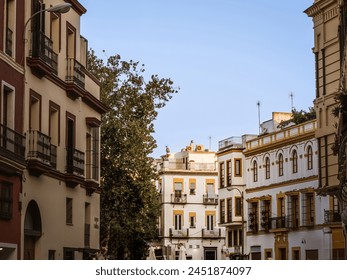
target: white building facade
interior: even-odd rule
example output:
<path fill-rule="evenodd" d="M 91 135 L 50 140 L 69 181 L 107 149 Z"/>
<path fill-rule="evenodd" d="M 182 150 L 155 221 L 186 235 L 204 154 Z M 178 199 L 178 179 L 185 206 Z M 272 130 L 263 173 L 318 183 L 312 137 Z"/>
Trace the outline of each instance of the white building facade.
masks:
<path fill-rule="evenodd" d="M 213 260 L 222 258 L 222 250 L 224 243 L 224 230 L 219 226 L 218 197 L 218 173 L 216 167 L 216 157 L 215 153 L 204 149 L 203 145 L 195 145 L 192 141 L 191 144 L 179 152 L 172 154 L 168 153 L 157 162 L 157 166 L 159 174 L 158 187 L 161 199 L 161 214 L 159 222 L 159 232 L 164 259 L 174 259 Z"/>
<path fill-rule="evenodd" d="M 247 224 L 247 253 L 250 259 L 289 259 L 293 260 L 308 259 L 331 259 L 331 215 L 334 203 L 333 198 L 319 196 L 315 193 L 318 187 L 318 149 L 315 137 L 316 121 L 312 120 L 298 125 L 290 125 L 284 128 L 280 128 L 275 124 L 276 114 L 274 112 L 272 120 L 266 123 L 266 133 L 246 142 L 245 156 L 246 182 L 245 198 L 247 206 L 246 214 Z"/>

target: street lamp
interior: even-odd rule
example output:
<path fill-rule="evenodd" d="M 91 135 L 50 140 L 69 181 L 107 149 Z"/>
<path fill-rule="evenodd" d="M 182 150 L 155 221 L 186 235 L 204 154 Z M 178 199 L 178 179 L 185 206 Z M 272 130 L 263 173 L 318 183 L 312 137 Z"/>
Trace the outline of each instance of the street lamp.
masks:
<path fill-rule="evenodd" d="M 241 253 L 242 255 L 242 260 L 244 257 L 244 238 L 245 240 L 244 231 L 244 208 L 243 210 L 244 205 L 243 203 L 244 199 L 244 195 L 243 191 L 242 191 L 237 187 L 243 187 L 246 185 L 231 185 L 233 186 L 228 186 L 227 189 L 229 191 L 237 190 L 240 194 L 241 198 L 241 220 L 242 226 L 241 230 L 242 238 L 242 245 L 241 243 L 242 249 Z"/>
<path fill-rule="evenodd" d="M 35 16 L 42 13 L 47 11 L 48 12 L 52 13 L 53 12 L 62 14 L 68 12 L 72 6 L 70 3 L 61 3 L 63 4 L 58 4 L 54 6 L 35 12 L 26 22 L 24 26 L 23 37 L 24 42 L 25 40 L 25 31 L 28 24 Z"/>

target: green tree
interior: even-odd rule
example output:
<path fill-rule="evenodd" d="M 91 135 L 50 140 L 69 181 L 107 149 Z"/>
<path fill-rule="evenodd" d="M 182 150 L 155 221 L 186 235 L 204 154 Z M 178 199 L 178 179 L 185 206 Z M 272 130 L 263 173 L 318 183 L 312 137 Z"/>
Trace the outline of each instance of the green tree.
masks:
<path fill-rule="evenodd" d="M 159 197 L 154 185 L 157 175 L 150 155 L 156 147 L 156 142 L 152 134 L 154 130 L 153 123 L 158 114 L 158 109 L 162 108 L 178 90 L 174 88 L 172 79 L 159 78 L 158 75 L 153 75 L 146 81 L 144 75 L 145 70 L 143 65 L 133 61 L 123 61 L 119 55 L 110 56 L 106 62 L 96 57 L 95 53 L 91 50 L 88 56 L 88 69 L 101 83 L 101 100 L 109 107 L 109 111 L 102 116 L 101 137 L 101 185 L 102 189 L 101 198 L 101 225 L 100 234 L 101 254 L 105 257 L 112 254 L 116 259 L 142 259 L 147 252 L 147 242 L 157 238 L 156 228 L 159 212 Z"/>

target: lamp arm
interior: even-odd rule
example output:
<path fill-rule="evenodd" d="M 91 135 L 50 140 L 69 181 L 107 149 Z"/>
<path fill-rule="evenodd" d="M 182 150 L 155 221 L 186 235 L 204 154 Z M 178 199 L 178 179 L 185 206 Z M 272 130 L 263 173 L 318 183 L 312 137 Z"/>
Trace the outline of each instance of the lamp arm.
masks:
<path fill-rule="evenodd" d="M 26 22 L 24 26 L 23 33 L 23 41 L 25 41 L 25 34 L 27 26 L 29 23 L 35 16 L 48 10 L 50 8 L 46 8 L 46 9 L 35 12 Z"/>

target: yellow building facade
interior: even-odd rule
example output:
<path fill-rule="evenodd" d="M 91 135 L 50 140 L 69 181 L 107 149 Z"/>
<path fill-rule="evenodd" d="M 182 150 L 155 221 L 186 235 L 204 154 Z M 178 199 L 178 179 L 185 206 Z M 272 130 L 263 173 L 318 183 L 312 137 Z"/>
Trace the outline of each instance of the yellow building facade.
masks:
<path fill-rule="evenodd" d="M 26 158 L 27 166 L 23 176 L 22 209 L 22 227 L 23 231 L 21 253 L 22 259 L 89 259 L 94 257 L 99 248 L 100 196 L 99 178 L 100 166 L 99 154 L 100 150 L 99 140 L 100 136 L 99 132 L 101 117 L 106 108 L 100 101 L 99 82 L 87 71 L 87 56 L 88 42 L 80 33 L 80 17 L 87 11 L 78 1 L 72 0 L 63 1 L 55 0 L 32 0 L 25 3 L 25 20 L 27 24 L 24 31 L 25 50 L 23 58 L 25 62 L 24 83 L 24 129 L 26 136 Z M 56 5 L 66 6 L 65 11 L 55 10 Z"/>

